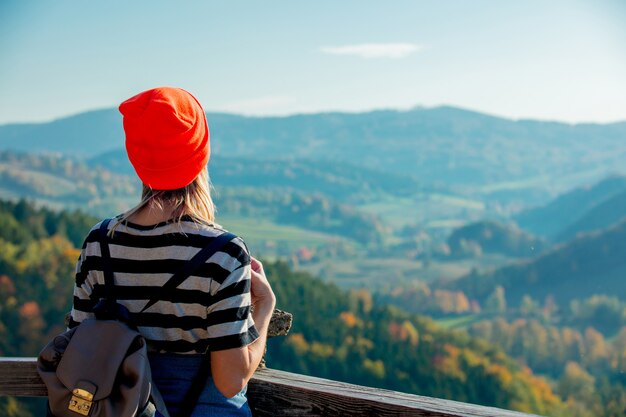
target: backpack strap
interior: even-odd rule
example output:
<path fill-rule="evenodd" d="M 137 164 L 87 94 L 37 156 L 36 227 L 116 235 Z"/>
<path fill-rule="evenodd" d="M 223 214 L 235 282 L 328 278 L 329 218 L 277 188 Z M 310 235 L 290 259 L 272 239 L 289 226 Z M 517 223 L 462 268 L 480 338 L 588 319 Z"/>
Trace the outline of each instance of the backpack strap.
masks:
<path fill-rule="evenodd" d="M 115 294 L 115 288 L 114 274 L 112 269 L 109 245 L 110 239 L 108 235 L 108 226 L 113 219 L 109 218 L 102 221 L 98 231 L 98 239 L 101 251 L 101 268 L 104 275 L 104 293 L 102 298 L 96 304 L 93 309 L 96 319 L 109 320 L 119 320 L 124 322 L 132 328 L 136 329 L 130 318 L 130 314 L 127 308 L 117 302 Z"/>
<path fill-rule="evenodd" d="M 101 252 L 101 260 L 105 283 L 105 298 L 110 302 L 117 302 L 114 293 L 114 277 L 110 263 L 110 252 L 108 242 L 109 239 L 108 234 L 108 226 L 112 219 L 108 218 L 101 222 L 99 230 L 99 240 Z"/>
<path fill-rule="evenodd" d="M 159 292 L 162 294 L 177 287 L 189 276 L 210 258 L 214 254 L 226 244 L 238 236 L 229 232 L 225 232 L 213 239 L 207 246 L 203 248 L 191 259 L 185 263 L 183 268 L 176 272 L 161 288 Z M 156 303 L 161 298 L 151 298 L 140 312 L 143 312 Z"/>

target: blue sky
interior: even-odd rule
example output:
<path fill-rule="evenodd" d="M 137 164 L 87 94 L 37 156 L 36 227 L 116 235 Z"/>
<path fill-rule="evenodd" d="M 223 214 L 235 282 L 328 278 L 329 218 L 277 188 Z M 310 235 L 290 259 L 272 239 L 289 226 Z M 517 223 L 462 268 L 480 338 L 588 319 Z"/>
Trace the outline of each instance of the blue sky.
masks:
<path fill-rule="evenodd" d="M 507 117 L 545 119 L 572 122 L 626 120 L 626 0 L 517 0 L 365 1 L 117 1 L 55 1 L 0 0 L 0 122 L 43 121 L 92 109 L 112 107 L 135 93 L 159 85 L 178 85 L 197 95 L 207 111 L 224 111 L 254 115 L 275 115 L 336 110 L 355 111 L 383 108 L 407 109 L 416 106 L 454 105 Z"/>

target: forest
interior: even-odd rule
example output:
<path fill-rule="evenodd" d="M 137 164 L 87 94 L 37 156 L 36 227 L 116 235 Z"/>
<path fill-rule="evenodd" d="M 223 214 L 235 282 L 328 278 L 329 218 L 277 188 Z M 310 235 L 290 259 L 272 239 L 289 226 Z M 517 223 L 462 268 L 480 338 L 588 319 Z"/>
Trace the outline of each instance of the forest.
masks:
<path fill-rule="evenodd" d="M 623 304 L 611 297 L 595 297 L 570 303 L 568 313 L 560 315 L 555 302 L 541 304 L 528 297 L 514 315 L 507 308 L 503 289 L 497 290 L 492 301 L 483 307 L 494 317 L 481 316 L 467 330 L 451 328 L 426 316 L 409 312 L 384 302 L 366 289 L 344 290 L 331 283 L 324 283 L 307 273 L 295 271 L 285 262 L 266 262 L 266 268 L 278 300 L 278 307 L 294 313 L 294 325 L 288 337 L 270 340 L 267 360 L 271 367 L 366 385 L 553 416 L 620 416 L 626 404 L 626 382 L 622 371 L 626 365 L 626 330 Z M 2 201 L 0 205 L 0 350 L 1 356 L 31 356 L 36 354 L 50 337 L 64 330 L 64 317 L 70 308 L 74 265 L 80 251 L 81 239 L 97 219 L 77 211 L 53 211 L 22 200 L 18 202 Z M 24 417 L 37 415 L 38 401 L 19 409 L 14 398 L 1 398 L 0 414 Z M 592 327 L 596 314 L 604 317 L 608 310 L 612 315 L 611 325 L 601 330 L 612 335 L 609 339 Z M 504 317 L 494 316 L 499 308 Z"/>
<path fill-rule="evenodd" d="M 213 151 L 209 167 L 219 224 L 244 237 L 252 253 L 264 259 L 282 308 L 296 315 L 290 336 L 270 341 L 268 364 L 277 368 L 351 382 L 555 416 L 605 417 L 622 416 L 626 405 L 626 280 L 626 178 L 623 174 L 625 124 L 583 125 L 509 120 L 453 107 L 348 114 L 336 113 L 270 118 L 253 118 L 209 113 Z M 111 109 L 80 114 L 48 123 L 0 126 L 0 355 L 33 356 L 49 337 L 63 329 L 63 318 L 69 307 L 74 264 L 85 232 L 101 217 L 115 215 L 137 203 L 141 187 L 125 155 L 119 115 Z M 14 399 L 0 399 L 3 415 L 18 415 Z"/>

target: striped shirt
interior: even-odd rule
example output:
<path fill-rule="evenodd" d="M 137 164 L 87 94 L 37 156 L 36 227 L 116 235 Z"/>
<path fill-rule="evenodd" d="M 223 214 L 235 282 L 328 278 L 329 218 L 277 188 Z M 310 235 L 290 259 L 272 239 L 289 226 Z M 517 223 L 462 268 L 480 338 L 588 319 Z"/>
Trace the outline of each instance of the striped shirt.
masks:
<path fill-rule="evenodd" d="M 216 226 L 197 222 L 186 215 L 180 224 L 171 221 L 149 226 L 144 226 L 131 223 L 119 224 L 109 244 L 112 268 L 115 279 L 114 294 L 118 301 L 130 311 L 132 321 L 146 339 L 149 347 L 157 351 L 183 353 L 200 353 L 242 347 L 251 343 L 259 337 L 251 315 L 250 276 L 250 257 L 246 246 L 240 238 L 233 239 L 214 254 L 178 287 L 164 294 L 160 294 L 160 287 L 191 258 L 225 230 Z M 93 307 L 104 295 L 104 278 L 98 233 L 100 222 L 92 228 L 84 242 L 76 268 L 76 278 L 70 327 L 74 327 L 84 319 L 93 317 Z M 140 312 L 149 300 L 160 295 L 159 301 L 144 311 Z"/>

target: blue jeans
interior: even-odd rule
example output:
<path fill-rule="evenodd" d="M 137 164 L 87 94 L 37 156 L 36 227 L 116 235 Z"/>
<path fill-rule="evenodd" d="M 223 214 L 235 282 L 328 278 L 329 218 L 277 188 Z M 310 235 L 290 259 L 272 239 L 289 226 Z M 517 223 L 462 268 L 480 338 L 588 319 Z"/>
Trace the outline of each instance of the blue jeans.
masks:
<path fill-rule="evenodd" d="M 167 407 L 171 417 L 177 417 L 180 412 L 184 398 L 204 361 L 203 355 L 187 355 L 168 353 L 149 353 L 153 381 L 159 390 Z M 191 417 L 209 417 L 213 416 L 228 417 L 251 417 L 251 413 L 246 396 L 246 388 L 232 398 L 226 398 L 215 386 L 213 379 L 209 377 Z"/>

